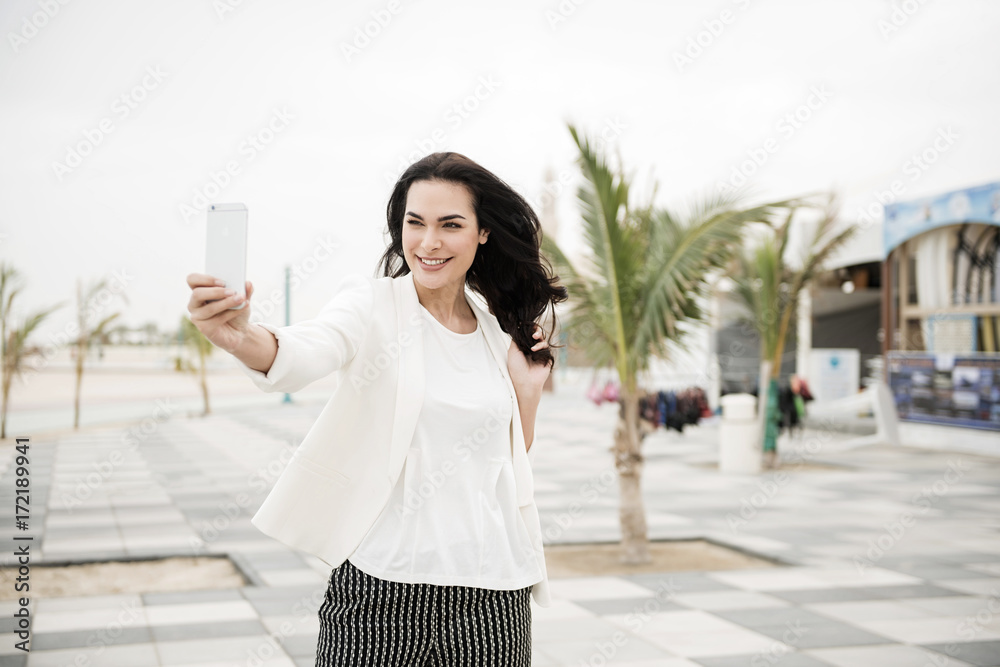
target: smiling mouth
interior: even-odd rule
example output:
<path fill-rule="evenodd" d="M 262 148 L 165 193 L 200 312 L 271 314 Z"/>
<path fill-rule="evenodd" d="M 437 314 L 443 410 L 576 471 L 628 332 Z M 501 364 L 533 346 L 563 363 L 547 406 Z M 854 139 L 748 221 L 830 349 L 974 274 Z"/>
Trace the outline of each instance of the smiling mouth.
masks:
<path fill-rule="evenodd" d="M 428 266 L 440 266 L 450 261 L 451 258 L 446 259 L 444 262 L 439 262 L 432 264 L 430 264 L 424 261 L 424 258 L 418 256 L 418 258 L 422 264 L 424 264 Z"/>

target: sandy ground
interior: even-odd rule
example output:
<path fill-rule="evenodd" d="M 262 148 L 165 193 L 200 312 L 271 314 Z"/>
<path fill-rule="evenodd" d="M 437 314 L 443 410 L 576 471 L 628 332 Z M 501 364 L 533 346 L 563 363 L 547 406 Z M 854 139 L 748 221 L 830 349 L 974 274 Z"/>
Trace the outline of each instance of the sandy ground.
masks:
<path fill-rule="evenodd" d="M 60 566 L 33 566 L 30 571 L 30 595 L 31 599 L 130 593 L 165 592 L 243 587 L 248 583 L 229 559 L 220 557 L 174 557 L 165 559 L 122 562 L 107 562 Z M 16 591 L 12 580 L 19 575 L 13 568 L 2 568 L 0 574 L 0 600 L 14 600 L 26 593 Z"/>
<path fill-rule="evenodd" d="M 643 565 L 627 565 L 620 562 L 621 544 L 545 545 L 546 568 L 549 578 L 588 576 L 614 576 L 649 573 L 692 571 L 727 570 L 750 568 L 773 567 L 775 563 L 701 540 L 684 541 L 658 541 L 649 543 L 651 562 Z"/>

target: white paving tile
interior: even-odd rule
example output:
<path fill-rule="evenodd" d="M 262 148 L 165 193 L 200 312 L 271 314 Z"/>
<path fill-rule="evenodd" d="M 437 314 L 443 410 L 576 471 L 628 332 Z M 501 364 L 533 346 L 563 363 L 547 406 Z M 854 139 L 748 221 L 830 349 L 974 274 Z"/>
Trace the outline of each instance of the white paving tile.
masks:
<path fill-rule="evenodd" d="M 816 577 L 816 568 L 790 568 L 772 568 L 761 570 L 750 570 L 715 572 L 710 572 L 706 575 L 729 585 L 748 590 L 759 591 L 774 591 L 787 590 L 836 588 L 836 583 Z"/>
<path fill-rule="evenodd" d="M 552 599 L 551 603 L 549 607 L 540 607 L 532 598 L 531 605 L 532 621 L 543 620 L 553 620 L 569 618 L 578 618 L 582 617 L 593 618 L 596 617 L 592 612 L 568 600 L 562 599 Z"/>
<path fill-rule="evenodd" d="M 322 574 L 310 568 L 296 568 L 284 570 L 264 570 L 259 572 L 261 578 L 268 586 L 311 585 L 313 584 L 320 585 L 327 583 L 330 573 Z"/>
<path fill-rule="evenodd" d="M 264 634 L 255 636 L 157 642 L 156 646 L 164 666 L 187 666 L 216 662 L 229 665 L 246 667 L 250 664 L 259 664 L 255 661 L 271 660 L 275 666 L 288 667 L 295 663 L 285 661 L 289 658 L 283 650 L 274 647 L 272 639 Z"/>
<path fill-rule="evenodd" d="M 215 602 L 153 605 L 146 607 L 146 615 L 151 626 L 158 626 L 189 623 L 218 622 L 238 620 L 253 620 L 259 618 L 255 609 L 248 601 L 242 600 Z"/>
<path fill-rule="evenodd" d="M 617 577 L 578 577 L 570 578 L 549 579 L 551 596 L 575 600 L 618 599 L 625 598 L 653 597 L 656 591 Z"/>
<path fill-rule="evenodd" d="M 735 655 L 754 654 L 775 655 L 780 656 L 792 651 L 791 647 L 769 637 L 741 628 L 699 632 L 685 632 L 658 634 L 646 634 L 642 636 L 652 643 L 682 657 L 730 656 Z"/>
<path fill-rule="evenodd" d="M 141 627 L 148 624 L 148 618 L 146 614 L 146 608 L 139 606 L 124 606 L 122 607 L 105 607 L 84 610 L 78 609 L 40 613 L 35 616 L 32 625 L 32 631 L 37 633 L 56 632 L 66 632 L 80 630 L 100 630 L 105 628 L 130 627 Z"/>

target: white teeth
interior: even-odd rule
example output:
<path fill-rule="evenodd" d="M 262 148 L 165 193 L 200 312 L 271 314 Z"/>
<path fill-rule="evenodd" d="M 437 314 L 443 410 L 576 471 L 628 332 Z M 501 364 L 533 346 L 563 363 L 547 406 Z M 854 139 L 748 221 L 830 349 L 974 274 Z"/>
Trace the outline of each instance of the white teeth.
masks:
<path fill-rule="evenodd" d="M 436 265 L 444 263 L 444 262 L 448 260 L 428 260 L 421 258 L 421 261 L 429 265 Z"/>

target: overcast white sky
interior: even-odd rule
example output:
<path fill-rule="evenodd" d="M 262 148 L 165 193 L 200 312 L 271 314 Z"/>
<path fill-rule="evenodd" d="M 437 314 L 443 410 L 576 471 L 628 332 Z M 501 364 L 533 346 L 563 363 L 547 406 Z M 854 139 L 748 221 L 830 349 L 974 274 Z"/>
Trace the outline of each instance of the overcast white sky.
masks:
<path fill-rule="evenodd" d="M 383 248 L 386 199 L 400 166 L 434 150 L 456 150 L 478 161 L 537 201 L 545 168 L 573 171 L 575 155 L 567 120 L 594 135 L 606 130 L 641 183 L 657 178 L 660 203 L 674 207 L 717 188 L 753 153 L 765 157 L 748 180 L 760 197 L 780 197 L 833 188 L 845 197 L 844 216 L 852 219 L 896 178 L 906 183 L 905 199 L 999 180 L 1000 3 L 977 0 L 938 2 L 739 0 L 680 2 L 621 0 L 479 3 L 414 0 L 352 2 L 240 0 L 178 0 L 171 2 L 5 0 L 0 6 L 0 252 L 28 277 L 21 313 L 72 298 L 75 279 L 124 276 L 129 325 L 153 320 L 172 329 L 186 312 L 186 273 L 203 270 L 205 215 L 182 212 L 232 162 L 239 170 L 212 200 L 245 202 L 250 210 L 249 277 L 261 294 L 280 287 L 285 264 L 301 263 L 325 243 L 340 246 L 293 294 L 292 320 L 311 317 L 330 296 L 329 287 L 346 272 L 372 273 Z M 571 187 L 559 196 L 560 241 L 571 250 L 579 245 Z M 67 305 L 43 328 L 43 336 L 64 329 L 74 313 Z M 374 36 L 355 53 L 344 53 L 367 23 Z M 927 149 L 937 159 L 924 170 L 907 162 Z M 691 40 L 704 45 L 680 61 Z"/>

